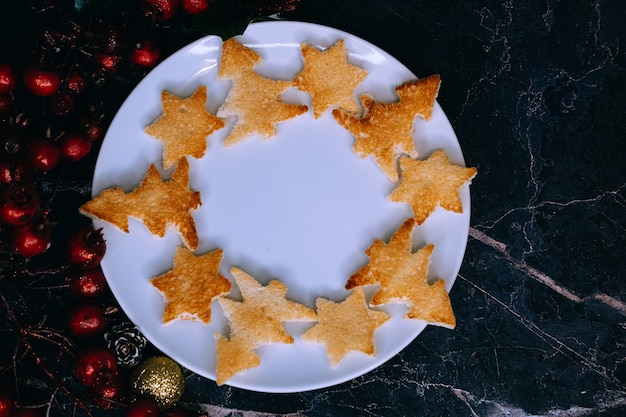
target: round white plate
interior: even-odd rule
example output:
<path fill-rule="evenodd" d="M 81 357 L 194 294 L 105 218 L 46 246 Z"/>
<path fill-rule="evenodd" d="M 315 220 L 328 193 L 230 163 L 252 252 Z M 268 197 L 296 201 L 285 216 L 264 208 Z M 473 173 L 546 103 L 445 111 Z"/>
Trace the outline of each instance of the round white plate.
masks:
<path fill-rule="evenodd" d="M 353 137 L 336 123 L 329 111 L 316 121 L 310 112 L 278 126 L 278 135 L 270 140 L 253 137 L 226 149 L 222 144 L 228 128 L 209 136 L 208 152 L 202 159 L 190 159 L 190 187 L 201 192 L 202 206 L 194 214 L 200 240 L 199 254 L 218 248 L 225 249 L 220 271 L 231 280 L 230 266 L 242 268 L 264 284 L 275 278 L 288 285 L 288 298 L 314 307 L 317 296 L 340 301 L 348 295 L 343 286 L 348 277 L 368 261 L 364 253 L 376 237 L 387 240 L 411 213 L 407 204 L 389 202 L 385 196 L 396 186 L 385 177 L 371 158 L 360 158 L 352 152 Z M 101 265 L 112 291 L 124 311 L 156 347 L 191 371 L 208 378 L 215 379 L 214 334 L 229 329 L 217 302 L 213 303 L 214 319 L 210 325 L 183 320 L 164 327 L 161 320 L 164 303 L 161 294 L 149 284 L 150 279 L 171 269 L 174 252 L 182 243 L 175 230 L 169 230 L 164 238 L 155 238 L 138 220 L 130 219 L 130 233 L 125 233 L 105 222 L 95 221 L 95 227 L 102 227 L 108 248 Z M 101 148 L 93 180 L 93 195 L 116 185 L 130 191 L 138 185 L 150 164 L 155 163 L 165 178 L 172 173 L 162 171 L 162 143 L 144 132 L 144 128 L 161 114 L 160 94 L 164 90 L 186 97 L 202 85 L 208 86 L 207 109 L 215 113 L 227 95 L 229 83 L 217 80 L 222 40 L 210 35 L 183 48 L 151 71 L 128 97 L 111 124 Z M 296 338 L 294 345 L 273 344 L 259 348 L 262 365 L 233 377 L 228 385 L 263 392 L 295 392 L 327 387 L 355 378 L 384 363 L 408 345 L 426 326 L 422 321 L 403 319 L 404 306 L 390 305 L 382 308 L 394 316 L 376 332 L 376 357 L 356 353 L 348 355 L 337 367 L 330 367 L 322 346 L 300 340 L 304 326 L 286 325 Z M 394 101 L 394 87 L 416 77 L 397 60 L 372 44 L 347 33 L 315 24 L 282 21 L 251 24 L 239 40 L 265 58 L 257 70 L 260 74 L 277 79 L 291 79 L 303 68 L 299 45 L 303 42 L 325 48 L 344 38 L 350 62 L 369 71 L 368 77 L 356 88 L 355 97 L 368 91 L 378 101 Z M 469 226 L 469 186 L 462 188 L 463 215 L 438 209 L 414 233 L 415 250 L 429 242 L 435 245 L 429 276 L 444 278 L 450 291 L 463 259 Z M 438 149 L 445 149 L 454 164 L 465 164 L 457 139 L 441 107 L 436 103 L 431 121 L 415 120 L 415 143 L 422 158 Z M 290 101 L 309 103 L 308 96 L 291 90 L 287 95 Z"/>

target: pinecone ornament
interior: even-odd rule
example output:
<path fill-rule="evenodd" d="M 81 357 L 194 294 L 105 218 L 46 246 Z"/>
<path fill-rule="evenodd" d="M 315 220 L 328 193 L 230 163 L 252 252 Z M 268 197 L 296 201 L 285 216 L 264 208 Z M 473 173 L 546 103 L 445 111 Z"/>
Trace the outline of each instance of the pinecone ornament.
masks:
<path fill-rule="evenodd" d="M 141 361 L 143 352 L 147 345 L 147 340 L 138 327 L 130 322 L 124 322 L 114 326 L 104 336 L 108 349 L 114 353 L 117 359 L 117 363 L 122 367 L 129 368 L 136 366 Z"/>

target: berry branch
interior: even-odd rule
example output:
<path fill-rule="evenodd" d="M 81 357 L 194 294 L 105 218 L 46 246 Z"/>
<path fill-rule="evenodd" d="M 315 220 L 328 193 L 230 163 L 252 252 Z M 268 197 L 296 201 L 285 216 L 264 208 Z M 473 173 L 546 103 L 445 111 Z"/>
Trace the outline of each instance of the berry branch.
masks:
<path fill-rule="evenodd" d="M 25 362 L 28 356 L 54 388 L 47 406 L 49 410 L 59 390 L 72 399 L 73 403 L 86 411 L 88 416 L 92 416 L 87 404 L 81 399 L 81 395 L 62 382 L 56 374 L 50 368 L 45 365 L 46 359 L 50 356 L 47 348 L 44 355 L 33 345 L 33 341 L 37 340 L 45 342 L 45 346 L 51 345 L 57 348 L 55 356 L 57 360 L 61 360 L 64 355 L 74 356 L 75 346 L 69 338 L 53 328 L 44 327 L 45 317 L 35 326 L 23 324 L 3 293 L 0 293 L 0 299 L 7 315 L 11 320 L 19 333 L 12 354 L 11 361 L 17 396 L 20 397 L 20 377 L 17 370 L 26 366 Z M 42 407 L 30 406 L 28 410 L 36 410 Z"/>

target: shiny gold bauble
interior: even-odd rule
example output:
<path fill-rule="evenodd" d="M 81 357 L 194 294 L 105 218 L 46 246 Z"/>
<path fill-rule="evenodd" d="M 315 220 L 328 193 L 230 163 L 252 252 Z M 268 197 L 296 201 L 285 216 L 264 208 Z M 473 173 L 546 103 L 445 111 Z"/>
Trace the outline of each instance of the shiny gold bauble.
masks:
<path fill-rule="evenodd" d="M 162 409 L 170 408 L 178 402 L 182 396 L 184 389 L 184 378 L 180 366 L 172 360 L 163 356 L 149 357 L 141 363 L 134 369 L 129 378 L 130 388 L 134 393 L 147 398 L 153 401 Z"/>

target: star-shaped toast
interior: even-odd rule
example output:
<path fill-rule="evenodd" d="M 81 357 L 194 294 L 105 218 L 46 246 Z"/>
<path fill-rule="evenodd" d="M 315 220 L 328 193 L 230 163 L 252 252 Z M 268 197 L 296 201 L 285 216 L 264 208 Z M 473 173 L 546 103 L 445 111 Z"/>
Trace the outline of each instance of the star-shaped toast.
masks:
<path fill-rule="evenodd" d="M 409 310 L 405 317 L 423 320 L 429 323 L 449 328 L 455 327 L 456 322 L 444 281 L 439 278 L 435 283 L 429 284 L 427 276 L 434 246 L 430 244 L 413 253 L 411 235 L 416 222 L 411 218 L 403 223 L 392 237 L 388 244 L 378 239 L 365 251 L 370 261 L 352 275 L 346 283 L 346 289 L 359 288 L 363 286 L 376 284 L 380 286 L 372 298 L 371 305 L 379 305 L 389 303 L 399 302 L 409 305 Z"/>
<path fill-rule="evenodd" d="M 228 339 L 221 335 L 216 336 L 216 352 L 217 356 L 216 375 L 217 383 L 221 384 L 236 374 L 252 367 L 260 365 L 260 359 L 254 350 L 259 346 L 272 343 L 281 343 L 290 344 L 294 342 L 293 336 L 287 333 L 282 322 L 295 321 L 313 321 L 317 318 L 315 312 L 302 304 L 286 299 L 287 287 L 278 280 L 273 280 L 264 286 L 243 270 L 233 267 L 231 273 L 242 294 L 242 302 L 227 298 L 217 299 L 230 325 L 230 334 Z"/>
<path fill-rule="evenodd" d="M 163 296 L 166 303 L 162 318 L 163 325 L 168 325 L 178 319 L 198 321 L 205 324 L 211 323 L 212 310 L 211 306 L 213 299 L 226 294 L 231 290 L 231 282 L 218 272 L 223 252 L 220 248 L 198 256 L 179 246 L 174 257 L 173 268 L 167 272 L 151 279 L 151 283 Z"/>
<path fill-rule="evenodd" d="M 103 190 L 100 194 L 81 206 L 79 210 L 84 215 L 109 222 L 125 232 L 129 232 L 128 217 L 138 218 L 154 236 L 164 237 L 168 227 L 173 226 L 178 232 L 187 248 L 194 250 L 198 247 L 199 241 L 192 212 L 201 205 L 200 193 L 189 189 L 189 165 L 186 158 L 182 158 L 178 163 L 175 171 L 169 180 L 163 180 L 157 168 L 152 164 L 148 169 L 145 176 L 139 185 L 129 193 L 125 193 L 121 188 L 116 187 Z"/>
<path fill-rule="evenodd" d="M 328 110 L 339 107 L 350 113 L 360 113 L 360 104 L 354 99 L 354 89 L 366 78 L 368 71 L 348 63 L 348 52 L 345 47 L 344 40 L 340 40 L 326 50 L 321 51 L 314 47 L 305 43 L 300 46 L 304 64 L 302 71 L 294 78 L 293 83 L 297 88 L 311 95 L 313 107 L 313 114 L 316 119 Z"/>
<path fill-rule="evenodd" d="M 258 54 L 232 38 L 223 43 L 222 57 L 218 77 L 223 80 L 232 80 L 232 86 L 223 104 L 219 109 L 217 113 L 219 117 L 237 116 L 237 119 L 232 130 L 224 142 L 224 146 L 231 146 L 254 134 L 264 138 L 270 138 L 276 135 L 276 124 L 295 117 L 304 113 L 308 110 L 307 106 L 291 104 L 281 101 L 282 94 L 292 86 L 291 81 L 277 80 L 264 77 L 255 72 L 254 67 L 263 60 Z"/>
<path fill-rule="evenodd" d="M 417 154 L 413 137 L 414 118 L 419 116 L 426 120 L 430 119 L 435 101 L 439 90 L 440 82 L 440 75 L 433 75 L 428 77 L 405 83 L 395 88 L 400 100 L 394 102 L 386 103 L 374 101 L 370 95 L 365 94 L 361 96 L 361 101 L 365 110 L 362 117 L 342 109 L 335 109 L 332 114 L 336 121 L 349 131 L 355 138 L 353 149 L 356 154 L 364 158 L 369 156 L 373 157 L 385 175 L 393 182 L 398 180 L 397 162 L 401 155 L 405 154 L 415 158 Z"/>
<path fill-rule="evenodd" d="M 475 167 L 469 168 L 453 165 L 444 150 L 438 150 L 425 160 L 417 160 L 406 157 L 400 158 L 400 163 L 402 175 L 402 182 L 388 195 L 391 201 L 408 203 L 412 208 L 417 224 L 422 224 L 439 205 L 446 210 L 462 214 L 463 208 L 459 193 L 459 189 L 470 181 L 478 173 Z"/>
<path fill-rule="evenodd" d="M 217 358 L 216 369 L 216 385 L 221 386 L 234 376 L 249 369 L 255 368 L 261 365 L 261 357 L 255 352 L 255 347 L 242 336 L 226 338 L 218 332 L 215 336 L 216 360 Z"/>
<path fill-rule="evenodd" d="M 330 363 L 333 367 L 341 362 L 348 353 L 356 351 L 372 356 L 376 353 L 374 338 L 377 329 L 391 317 L 387 313 L 370 309 L 367 304 L 362 287 L 357 289 L 344 300 L 338 303 L 322 298 L 317 299 L 316 304 L 318 319 L 318 323 L 303 334 L 302 339 L 306 341 L 323 344 Z"/>
<path fill-rule="evenodd" d="M 177 163 L 179 159 L 185 156 L 200 158 L 205 154 L 207 146 L 207 139 L 211 134 L 225 126 L 225 122 L 208 111 L 205 106 L 207 98 L 206 86 L 200 86 L 190 97 L 182 98 L 166 91 L 162 92 L 161 98 L 163 114 L 145 128 L 145 132 L 163 142 L 163 166 L 165 170 Z"/>

